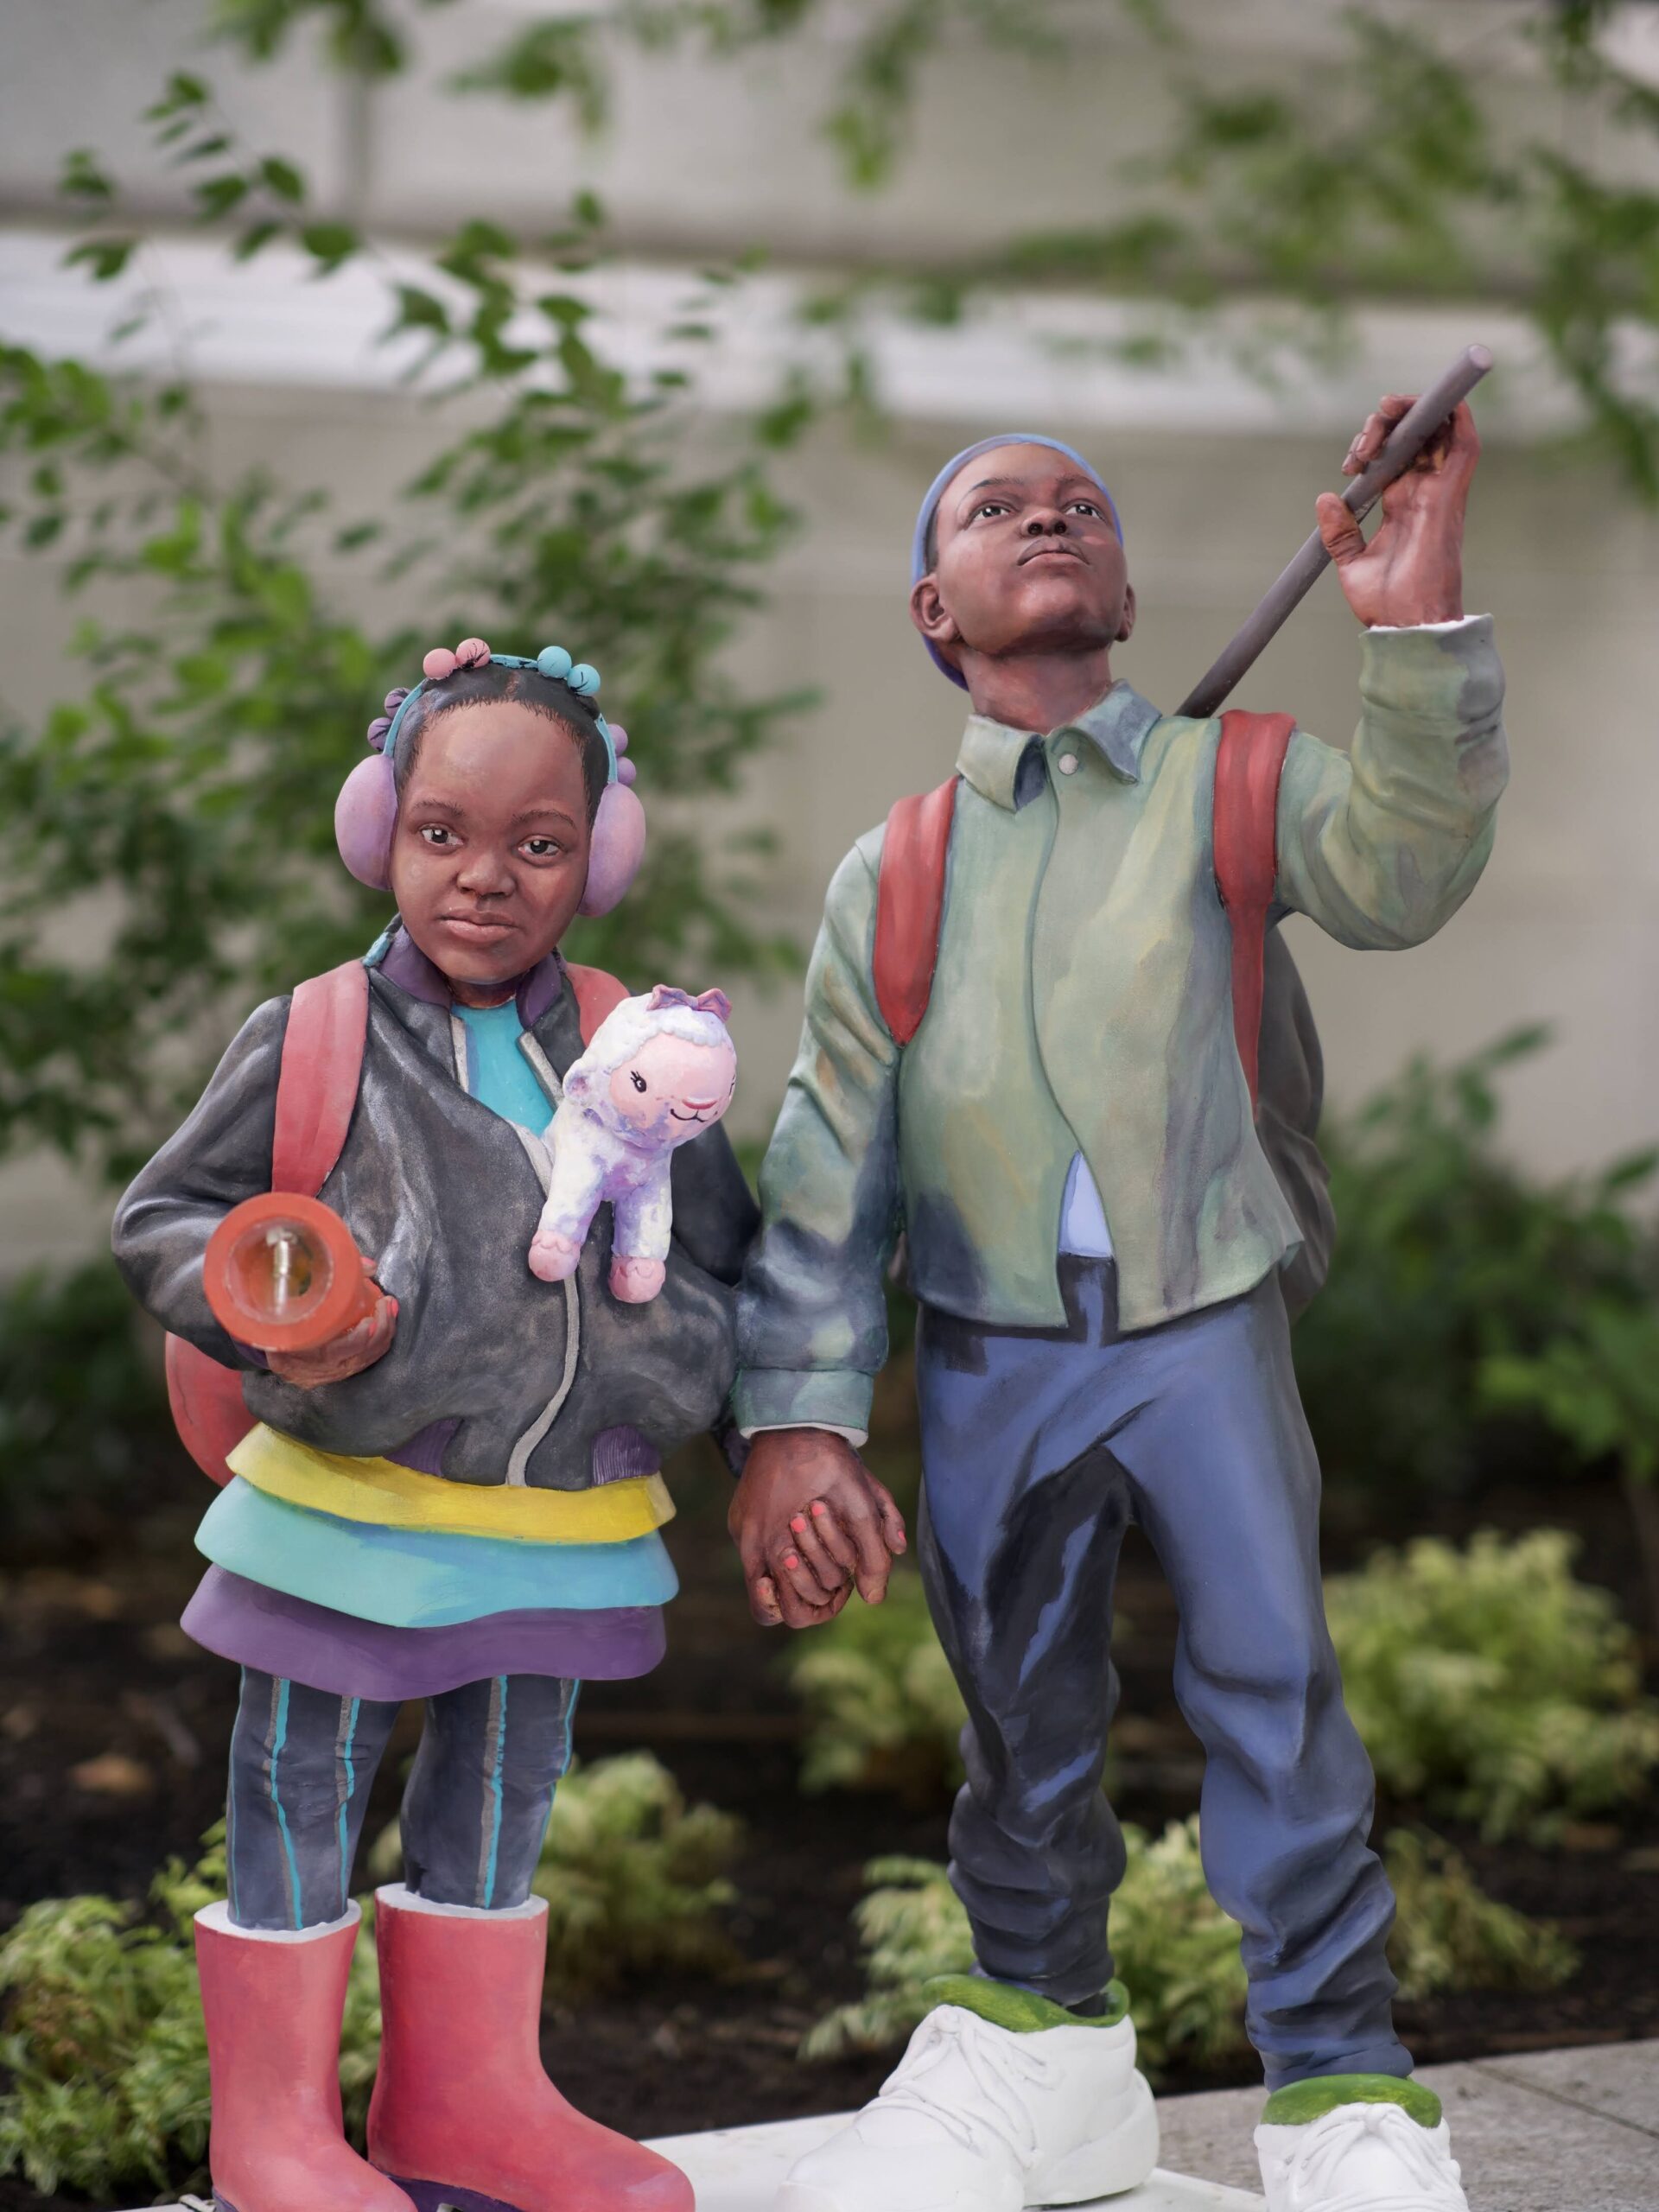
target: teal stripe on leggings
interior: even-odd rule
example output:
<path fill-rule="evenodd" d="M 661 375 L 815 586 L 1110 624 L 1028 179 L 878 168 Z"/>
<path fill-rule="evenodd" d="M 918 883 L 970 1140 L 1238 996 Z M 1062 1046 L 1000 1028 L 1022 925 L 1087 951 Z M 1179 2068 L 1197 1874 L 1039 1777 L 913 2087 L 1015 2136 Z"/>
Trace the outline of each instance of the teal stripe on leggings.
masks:
<path fill-rule="evenodd" d="M 302 1910 L 300 1875 L 286 1812 L 281 1802 L 278 1783 L 279 1758 L 286 1739 L 290 1683 L 285 1678 L 277 1682 L 269 1769 L 270 1792 L 289 1867 L 294 1927 L 297 1930 L 304 1925 Z"/>
<path fill-rule="evenodd" d="M 504 1764 L 508 1691 L 508 1677 L 498 1676 L 494 1687 L 499 1700 L 496 1708 L 493 1765 L 489 1784 L 493 1802 L 493 1825 L 488 1852 L 482 1904 L 486 1910 L 493 1905 L 496 1878 L 503 1809 L 502 1775 Z"/>
<path fill-rule="evenodd" d="M 344 1793 L 339 1809 L 338 1828 L 340 1860 L 340 1879 L 341 1914 L 346 1913 L 349 1902 L 350 1859 L 347 1834 L 349 1807 L 356 1787 L 353 1754 L 361 1700 L 353 1697 L 350 1701 L 345 1738 L 340 1755 L 345 1783 Z"/>

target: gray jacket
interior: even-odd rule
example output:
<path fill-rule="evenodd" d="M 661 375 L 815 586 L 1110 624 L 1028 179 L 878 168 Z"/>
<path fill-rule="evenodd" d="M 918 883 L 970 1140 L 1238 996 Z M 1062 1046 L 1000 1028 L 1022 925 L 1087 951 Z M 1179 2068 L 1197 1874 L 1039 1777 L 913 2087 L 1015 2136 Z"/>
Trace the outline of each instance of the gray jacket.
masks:
<path fill-rule="evenodd" d="M 276 1091 L 289 1001 L 277 998 L 257 1008 L 232 1042 L 193 1114 L 134 1181 L 116 1211 L 115 1260 L 134 1294 L 164 1325 L 225 1364 L 246 1368 L 243 1395 L 252 1416 L 315 1447 L 351 1456 L 384 1456 L 458 1482 L 574 1490 L 653 1470 L 667 1450 L 720 1421 L 734 1370 L 734 1288 L 759 1217 L 723 1129 L 715 1128 L 676 1152 L 672 1166 L 674 1236 L 664 1291 L 645 1306 L 621 1305 L 607 1290 L 611 1209 L 601 1208 L 572 1281 L 546 1285 L 526 1265 L 546 1186 L 545 1147 L 467 1094 L 465 1038 L 436 972 L 400 937 L 371 980 L 368 1031 L 359 1091 L 343 1154 L 319 1196 L 343 1218 L 400 1308 L 394 1343 L 380 1362 L 351 1379 L 305 1390 L 282 1381 L 218 1327 L 201 1289 L 202 1259 L 213 1230 L 233 1205 L 270 1187 Z M 550 1096 L 582 1048 L 575 997 L 556 958 L 546 961 L 519 988 L 520 1017 L 535 1049 L 525 1053 Z"/>

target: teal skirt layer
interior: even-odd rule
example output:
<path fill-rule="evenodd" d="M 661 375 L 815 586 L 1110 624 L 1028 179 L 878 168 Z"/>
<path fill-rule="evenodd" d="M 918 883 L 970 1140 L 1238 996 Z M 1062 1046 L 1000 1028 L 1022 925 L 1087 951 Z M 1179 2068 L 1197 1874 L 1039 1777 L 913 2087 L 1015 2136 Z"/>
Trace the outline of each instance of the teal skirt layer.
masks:
<path fill-rule="evenodd" d="M 197 1529 L 196 1546 L 215 1566 L 262 1586 L 363 1619 L 404 1628 L 446 1626 L 504 1612 L 540 1608 L 581 1611 L 664 1605 L 677 1592 L 677 1578 L 661 1536 L 656 1533 L 611 1545 L 563 1545 L 382 1527 L 342 1520 L 271 1497 L 237 1478 L 221 1491 Z"/>

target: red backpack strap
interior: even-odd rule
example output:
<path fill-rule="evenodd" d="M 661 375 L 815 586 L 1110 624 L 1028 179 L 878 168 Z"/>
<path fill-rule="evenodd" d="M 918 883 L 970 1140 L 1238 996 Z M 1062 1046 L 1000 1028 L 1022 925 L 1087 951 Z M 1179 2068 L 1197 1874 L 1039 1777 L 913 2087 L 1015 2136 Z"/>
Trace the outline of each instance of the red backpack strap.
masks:
<path fill-rule="evenodd" d="M 1277 877 L 1276 816 L 1279 785 L 1294 724 L 1294 717 L 1235 710 L 1223 715 L 1215 774 L 1213 847 L 1215 879 L 1232 930 L 1231 979 L 1236 1043 L 1249 1087 L 1253 1109 L 1256 1102 L 1267 927 Z"/>
<path fill-rule="evenodd" d="M 892 1037 L 902 1048 L 912 1041 L 927 1010 L 937 961 L 944 901 L 947 859 L 958 779 L 955 776 L 930 793 L 898 801 L 888 815 L 879 874 L 873 977 L 878 1007 Z"/>
<path fill-rule="evenodd" d="M 366 1039 L 369 998 L 368 971 L 358 959 L 297 985 L 293 994 L 283 1043 L 276 1097 L 270 1188 L 311 1197 L 316 1196 L 341 1155 L 359 1090 Z"/>
<path fill-rule="evenodd" d="M 584 1046 L 590 1043 L 601 1021 L 629 995 L 624 983 L 605 970 L 566 963 L 565 970 L 576 1001 L 582 1039 Z"/>

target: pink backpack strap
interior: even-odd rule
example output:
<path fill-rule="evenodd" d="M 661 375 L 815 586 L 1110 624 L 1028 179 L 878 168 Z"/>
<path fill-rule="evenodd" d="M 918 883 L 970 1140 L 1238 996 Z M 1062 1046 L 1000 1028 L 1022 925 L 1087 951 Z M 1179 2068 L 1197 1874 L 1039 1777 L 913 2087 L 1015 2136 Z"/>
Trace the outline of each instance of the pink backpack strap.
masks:
<path fill-rule="evenodd" d="M 582 1039 L 584 1046 L 590 1043 L 601 1021 L 629 995 L 626 986 L 613 975 L 598 969 L 566 963 L 565 970 L 576 1001 Z"/>
<path fill-rule="evenodd" d="M 361 962 L 355 959 L 296 987 L 283 1043 L 276 1097 L 270 1186 L 272 1190 L 315 1197 L 341 1156 L 359 1090 L 366 1039 L 369 999 L 368 973 Z"/>
<path fill-rule="evenodd" d="M 270 1188 L 315 1198 L 341 1156 L 359 1086 L 365 1045 L 369 1001 L 368 972 L 358 960 L 299 984 L 292 995 L 278 1073 Z M 248 1433 L 251 1421 L 243 1399 L 240 1372 L 226 1367 L 184 1340 L 169 1333 L 165 1344 L 165 1376 L 171 1409 L 181 1441 L 209 1478 L 221 1486 L 231 1478 L 226 1457 Z"/>
<path fill-rule="evenodd" d="M 1280 782 L 1295 721 L 1291 716 L 1235 711 L 1224 714 L 1215 772 L 1213 850 L 1215 879 L 1231 929 L 1231 982 L 1236 1044 L 1255 1107 L 1257 1096 L 1267 928 L 1277 878 L 1276 813 Z"/>
<path fill-rule="evenodd" d="M 878 1007 L 893 1039 L 902 1047 L 911 1043 L 928 1008 L 936 967 L 944 909 L 947 861 L 958 779 L 955 776 L 930 793 L 898 801 L 888 815 L 878 880 L 873 979 Z"/>

